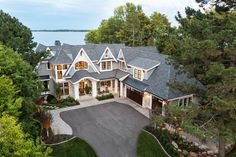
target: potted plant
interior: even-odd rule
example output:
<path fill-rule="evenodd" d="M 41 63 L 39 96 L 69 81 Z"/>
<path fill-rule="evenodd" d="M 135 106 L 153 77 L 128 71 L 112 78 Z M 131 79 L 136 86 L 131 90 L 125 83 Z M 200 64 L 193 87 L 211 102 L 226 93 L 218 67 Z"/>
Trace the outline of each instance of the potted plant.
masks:
<path fill-rule="evenodd" d="M 85 88 L 86 95 L 87 94 L 91 94 L 91 92 L 92 88 L 90 86 L 86 85 Z"/>

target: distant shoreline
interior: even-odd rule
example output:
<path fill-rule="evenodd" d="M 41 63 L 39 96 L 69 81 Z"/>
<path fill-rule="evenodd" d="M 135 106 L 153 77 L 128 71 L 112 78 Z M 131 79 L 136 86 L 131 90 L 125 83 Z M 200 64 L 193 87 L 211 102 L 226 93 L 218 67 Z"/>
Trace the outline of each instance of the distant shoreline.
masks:
<path fill-rule="evenodd" d="M 41 29 L 43 30 L 30 30 L 33 32 L 88 32 L 91 30 L 77 30 L 65 29 L 61 29 L 51 30 L 47 30 Z"/>

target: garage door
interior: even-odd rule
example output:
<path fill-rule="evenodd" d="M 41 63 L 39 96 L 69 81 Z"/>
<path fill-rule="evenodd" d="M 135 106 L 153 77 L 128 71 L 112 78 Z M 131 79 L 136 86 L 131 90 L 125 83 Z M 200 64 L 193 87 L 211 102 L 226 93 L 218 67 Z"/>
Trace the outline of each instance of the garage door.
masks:
<path fill-rule="evenodd" d="M 143 95 L 143 93 L 131 88 L 127 87 L 127 97 L 141 105 L 142 105 Z"/>

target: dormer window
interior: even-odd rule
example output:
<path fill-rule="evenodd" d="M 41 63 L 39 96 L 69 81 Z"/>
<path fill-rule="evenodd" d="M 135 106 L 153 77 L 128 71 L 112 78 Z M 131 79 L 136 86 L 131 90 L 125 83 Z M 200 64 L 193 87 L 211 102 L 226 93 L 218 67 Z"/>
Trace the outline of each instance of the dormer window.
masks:
<path fill-rule="evenodd" d="M 103 71 L 108 71 L 112 69 L 111 66 L 112 62 L 111 64 L 111 61 L 103 61 L 105 62 L 101 62 L 100 65 L 100 70 Z"/>
<path fill-rule="evenodd" d="M 119 61 L 119 68 L 122 70 L 126 70 L 125 62 L 123 61 Z"/>
<path fill-rule="evenodd" d="M 140 80 L 142 79 L 142 70 L 136 69 L 134 69 L 134 78 Z"/>
<path fill-rule="evenodd" d="M 80 61 L 76 63 L 75 66 L 75 70 L 81 70 L 88 69 L 88 63 L 84 61 Z"/>

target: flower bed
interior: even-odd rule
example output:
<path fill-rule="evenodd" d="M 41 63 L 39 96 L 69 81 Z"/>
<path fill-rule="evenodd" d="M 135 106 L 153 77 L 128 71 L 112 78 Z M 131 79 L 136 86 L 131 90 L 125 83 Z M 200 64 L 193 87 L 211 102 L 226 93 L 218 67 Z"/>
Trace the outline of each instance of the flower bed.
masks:
<path fill-rule="evenodd" d="M 54 99 L 52 95 L 49 95 L 48 102 L 48 103 L 43 105 L 44 108 L 49 110 L 53 110 L 55 109 L 67 107 L 77 105 L 81 104 L 78 101 L 71 97 L 68 97 L 59 101 L 56 100 L 54 96 Z"/>
<path fill-rule="evenodd" d="M 109 99 L 114 98 L 113 94 L 111 93 L 103 95 L 100 96 L 97 96 L 96 99 L 100 100 L 98 101 Z"/>

